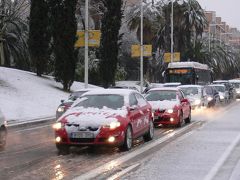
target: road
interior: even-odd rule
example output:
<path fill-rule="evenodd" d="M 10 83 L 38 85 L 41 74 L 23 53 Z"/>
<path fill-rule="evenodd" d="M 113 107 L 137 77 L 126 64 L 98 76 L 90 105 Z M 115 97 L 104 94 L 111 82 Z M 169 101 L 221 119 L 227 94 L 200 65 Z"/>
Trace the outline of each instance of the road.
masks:
<path fill-rule="evenodd" d="M 109 172 L 105 172 L 105 174 L 97 177 L 104 179 L 108 176 L 113 175 L 121 169 L 123 169 L 131 164 L 138 163 L 142 164 L 149 160 L 153 154 L 161 154 L 163 149 L 170 146 L 172 147 L 172 143 L 176 142 L 180 139 L 193 131 L 197 130 L 202 128 L 206 122 L 213 121 L 211 120 L 223 110 L 209 110 L 202 112 L 194 112 L 191 124 L 179 129 L 159 128 L 155 130 L 155 137 L 152 142 L 144 143 L 141 138 L 137 140 L 133 149 L 129 152 L 121 152 L 116 148 L 75 148 L 71 149 L 71 153 L 68 155 L 58 155 L 54 143 L 54 135 L 51 127 L 52 123 L 46 123 L 24 127 L 9 129 L 8 142 L 6 149 L 0 153 L 0 175 L 1 179 L 22 179 L 72 179 L 81 175 L 83 175 L 97 168 L 107 165 L 112 166 L 111 161 L 128 156 L 128 160 L 119 164 L 117 168 L 109 168 Z M 168 136 L 170 137 L 160 143 L 154 148 L 150 148 L 146 151 L 144 150 L 154 142 L 154 143 Z M 224 109 L 231 109 L 239 105 L 239 102 Z M 129 175 L 130 179 L 134 178 L 138 179 L 138 176 L 135 176 L 134 173 Z M 131 157 L 130 158 L 129 154 L 136 154 Z M 177 159 L 177 154 L 173 154 L 175 158 Z M 143 152 L 138 153 L 139 149 Z M 179 148 L 175 147 L 173 148 L 177 149 Z M 169 167 L 172 167 L 170 163 Z"/>

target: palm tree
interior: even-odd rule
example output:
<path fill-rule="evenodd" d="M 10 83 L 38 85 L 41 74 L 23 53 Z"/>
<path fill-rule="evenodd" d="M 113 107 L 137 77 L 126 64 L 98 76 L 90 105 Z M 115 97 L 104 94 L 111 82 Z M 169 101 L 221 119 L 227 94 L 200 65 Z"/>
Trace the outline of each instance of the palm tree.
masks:
<path fill-rule="evenodd" d="M 29 69 L 30 67 L 29 54 L 27 50 L 27 42 L 28 26 L 26 18 L 28 14 L 29 6 L 29 2 L 22 0 L 17 0 L 13 1 L 7 0 L 5 1 L 6 0 L 0 2 L 0 6 L 2 9 L 1 15 L 2 15 L 0 26 L 0 39 L 2 39 L 2 47 L 3 51 L 1 51 L 2 58 L 2 62 L 5 62 L 1 65 L 9 66 L 13 65 L 21 69 Z"/>

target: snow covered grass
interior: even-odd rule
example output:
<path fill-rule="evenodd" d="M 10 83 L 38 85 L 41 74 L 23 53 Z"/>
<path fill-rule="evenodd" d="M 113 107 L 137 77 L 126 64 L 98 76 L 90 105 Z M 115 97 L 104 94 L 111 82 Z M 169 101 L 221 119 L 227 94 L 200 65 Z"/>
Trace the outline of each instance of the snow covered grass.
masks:
<path fill-rule="evenodd" d="M 55 116 L 55 112 L 57 107 L 60 103 L 60 99 L 66 99 L 68 96 L 70 94 L 61 90 L 62 86 L 60 83 L 55 82 L 54 78 L 49 76 L 37 77 L 34 73 L 13 69 L 8 68 L 0 67 L 0 108 L 8 121 L 26 121 L 28 120 Z M 74 82 L 71 88 L 71 91 L 74 91 L 78 89 L 84 88 L 84 83 L 78 82 Z M 96 86 L 90 85 L 91 88 Z"/>

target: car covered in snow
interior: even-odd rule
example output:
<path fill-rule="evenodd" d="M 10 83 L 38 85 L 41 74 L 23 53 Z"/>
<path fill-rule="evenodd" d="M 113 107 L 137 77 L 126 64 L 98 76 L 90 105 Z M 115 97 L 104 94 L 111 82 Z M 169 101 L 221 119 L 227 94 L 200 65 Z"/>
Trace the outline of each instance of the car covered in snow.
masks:
<path fill-rule="evenodd" d="M 219 94 L 219 98 L 221 103 L 228 103 L 229 101 L 229 92 L 227 90 L 225 85 L 221 84 L 212 84 L 208 86 L 214 87 Z"/>
<path fill-rule="evenodd" d="M 146 141 L 153 139 L 154 129 L 152 118 L 152 111 L 151 106 L 140 93 L 134 90 L 122 89 L 103 89 L 101 90 L 96 90 L 87 92 L 77 101 L 71 107 L 63 116 L 61 116 L 53 126 L 55 133 L 56 146 L 59 152 L 68 152 L 70 146 L 89 145 L 108 145 L 117 146 L 124 150 L 128 150 L 132 147 L 133 139 L 143 136 Z"/>
<path fill-rule="evenodd" d="M 234 87 L 236 91 L 236 98 L 238 98 L 239 100 L 240 96 L 240 79 L 232 79 L 234 80 L 229 80 L 229 81 Z"/>
<path fill-rule="evenodd" d="M 182 91 L 178 88 L 162 87 L 164 88 L 156 88 L 149 90 L 149 92 L 145 96 L 148 102 L 152 105 L 154 120 L 154 124 L 155 126 L 166 125 L 173 125 L 177 127 L 178 127 L 182 126 L 184 122 L 186 123 L 190 123 L 191 119 L 191 106 L 189 101 L 185 97 Z"/>
<path fill-rule="evenodd" d="M 202 107 L 206 107 L 208 103 L 206 99 L 204 98 L 203 93 L 203 86 L 199 85 L 181 85 L 183 86 L 178 86 L 178 88 L 180 88 L 184 94 L 185 96 L 190 102 L 192 109 L 200 108 Z"/>
<path fill-rule="evenodd" d="M 1 111 L 0 109 L 0 150 L 4 149 L 5 145 L 6 145 L 7 133 L 6 121 L 4 116 L 2 112 Z"/>
<path fill-rule="evenodd" d="M 69 109 L 74 102 L 75 101 L 79 98 L 81 97 L 81 95 L 88 91 L 96 89 L 97 88 L 87 88 L 83 89 L 80 89 L 75 91 L 70 94 L 67 100 L 61 100 L 61 104 L 58 107 L 56 111 L 56 119 L 57 119 Z M 99 89 L 101 89 L 100 86 Z"/>

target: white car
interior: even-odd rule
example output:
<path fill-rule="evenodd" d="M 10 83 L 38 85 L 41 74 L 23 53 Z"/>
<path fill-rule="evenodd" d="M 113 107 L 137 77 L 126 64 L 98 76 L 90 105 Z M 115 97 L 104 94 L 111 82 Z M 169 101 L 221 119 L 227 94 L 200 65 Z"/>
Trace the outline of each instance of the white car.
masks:
<path fill-rule="evenodd" d="M 240 79 L 232 79 L 234 80 L 229 80 L 229 82 L 233 85 L 236 90 L 236 98 L 240 98 Z"/>
<path fill-rule="evenodd" d="M 207 107 L 208 103 L 208 101 L 204 98 L 203 93 L 203 86 L 199 85 L 181 85 L 183 86 L 178 86 L 178 88 L 180 88 L 183 92 L 186 98 L 189 99 L 192 109 L 204 107 Z"/>
<path fill-rule="evenodd" d="M 222 103 L 227 103 L 229 100 L 229 93 L 226 88 L 225 85 L 221 84 L 210 84 L 212 85 L 208 85 L 214 87 L 218 92 L 219 94 L 221 104 Z"/>
<path fill-rule="evenodd" d="M 3 150 L 6 144 L 7 133 L 6 122 L 5 118 L 2 113 L 0 109 L 0 151 L 2 148 Z"/>

